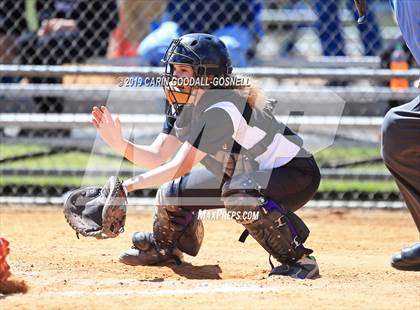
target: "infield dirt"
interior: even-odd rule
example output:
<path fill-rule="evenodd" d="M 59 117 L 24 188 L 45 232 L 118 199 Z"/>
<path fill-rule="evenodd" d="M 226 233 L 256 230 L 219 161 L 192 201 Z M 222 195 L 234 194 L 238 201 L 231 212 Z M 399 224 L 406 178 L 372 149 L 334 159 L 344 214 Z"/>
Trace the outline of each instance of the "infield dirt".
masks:
<path fill-rule="evenodd" d="M 89 309 L 110 308 L 145 309 L 168 308 L 230 308 L 253 309 L 257 308 L 308 309 L 420 309 L 420 272 L 402 272 L 392 269 L 389 264 L 390 256 L 403 246 L 419 240 L 419 236 L 408 211 L 329 209 L 307 209 L 299 212 L 312 231 L 306 246 L 313 248 L 321 270 L 321 278 L 314 280 L 297 280 L 286 278 L 268 278 L 269 266 L 267 253 L 250 237 L 245 244 L 236 242 L 243 228 L 232 220 L 205 221 L 205 239 L 198 257 L 185 257 L 186 263 L 180 266 L 130 267 L 117 262 L 119 253 L 131 246 L 131 234 L 136 230 L 151 230 L 151 210 L 129 210 L 125 233 L 113 240 L 78 239 L 66 222 L 60 208 L 54 207 L 12 207 L 0 206 L 0 235 L 10 240 L 10 254 L 7 259 L 13 274 L 12 281 L 24 281 L 28 287 L 27 294 L 0 295 L 0 305 L 2 309 L 24 308 L 61 309 L 85 307 Z"/>

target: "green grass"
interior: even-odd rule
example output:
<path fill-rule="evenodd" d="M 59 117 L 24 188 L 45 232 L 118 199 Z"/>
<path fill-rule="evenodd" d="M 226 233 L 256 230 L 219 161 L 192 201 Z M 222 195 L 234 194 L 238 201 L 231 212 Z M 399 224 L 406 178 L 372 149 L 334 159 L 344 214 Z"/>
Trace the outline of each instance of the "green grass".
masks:
<path fill-rule="evenodd" d="M 314 156 L 319 164 L 323 164 L 329 162 L 337 162 L 350 161 L 360 159 L 371 158 L 380 156 L 380 150 L 376 148 L 329 148 L 317 153 Z"/>
<path fill-rule="evenodd" d="M 35 158 L 0 164 L 0 169 L 9 168 L 44 169 L 116 169 L 133 169 L 134 165 L 127 161 L 123 161 L 117 158 L 108 158 L 104 156 L 79 152 L 69 152 L 71 153 L 58 154 L 46 157 Z M 398 189 L 392 181 L 322 180 L 320 187 L 320 191 L 366 191 L 370 192 L 379 191 L 394 191 Z M 358 159 L 378 157 L 380 155 L 379 149 L 373 148 L 330 148 L 314 155 L 320 167 L 327 163 L 334 163 Z M 2 176 L 0 179 L 0 185 L 14 184 L 25 185 L 50 185 L 79 187 L 82 183 L 83 177 L 66 177 L 44 176 L 40 177 L 26 176 L 11 176 L 6 177 Z M 0 158 L 3 158 L 16 155 L 23 155 L 31 152 L 48 151 L 47 147 L 28 145 L 0 145 Z M 377 164 L 368 164 L 350 168 L 355 171 L 385 171 L 386 169 L 382 162 Z M 106 181 L 107 177 L 89 177 L 84 180 L 84 184 L 101 185 Z M 112 154 L 112 150 L 106 147 L 100 150 Z M 135 170 L 142 170 L 140 167 Z"/>
<path fill-rule="evenodd" d="M 83 185 L 95 185 L 102 186 L 106 181 L 108 177 L 97 177 L 91 178 L 91 177 L 83 179 L 82 177 L 61 177 L 43 176 L 37 177 L 15 176 L 11 176 L 9 177 L 2 177 L 0 180 L 0 186 L 4 186 L 9 184 L 20 185 L 28 185 L 51 186 L 62 186 L 79 187 Z"/>
<path fill-rule="evenodd" d="M 325 166 L 328 164 L 332 165 L 337 163 L 350 162 L 360 160 L 376 158 L 380 158 L 380 150 L 376 148 L 330 148 L 315 154 L 314 156 L 319 166 Z M 382 162 L 377 163 L 371 163 L 345 168 L 357 171 L 385 171 L 387 170 L 385 166 Z"/>
<path fill-rule="evenodd" d="M 384 192 L 399 191 L 394 181 L 364 181 L 330 180 L 322 180 L 318 191 L 335 191 L 339 192 L 350 191 L 378 192 Z"/>
<path fill-rule="evenodd" d="M 102 186 L 105 182 L 107 178 L 105 177 L 88 177 L 83 179 L 82 177 L 55 177 L 49 176 L 33 177 L 10 176 L 12 177 L 2 178 L 0 180 L 0 187 L 8 184 L 25 185 L 56 186 L 62 186 L 79 187 L 82 185 L 95 185 Z M 318 191 L 335 191 L 339 192 L 350 191 L 381 192 L 399 191 L 394 181 L 358 181 L 336 180 L 322 180 Z"/>
<path fill-rule="evenodd" d="M 20 185 L 28 185 L 51 186 L 62 186 L 79 187 L 83 185 L 96 185 L 101 186 L 105 183 L 108 178 L 106 177 L 90 177 L 86 178 L 78 177 L 52 177 L 48 176 L 34 177 L 11 176 L 6 178 L 0 178 L 0 186 L 4 186 L 9 184 Z"/>
<path fill-rule="evenodd" d="M 74 151 L 76 152 L 71 152 L 22 160 L 0 164 L 0 168 L 15 168 L 38 169 L 70 169 L 103 168 L 107 169 L 122 168 L 129 169 L 133 168 L 133 164 L 120 158 L 109 158 L 104 156 Z M 33 152 L 46 151 L 49 149 L 35 146 L 15 145 L 1 145 L 0 148 L 1 154 L 0 158 L 5 158 L 13 156 L 28 154 Z M 109 148 L 104 148 L 99 151 L 104 152 L 117 155 L 118 154 L 112 152 Z"/>
<path fill-rule="evenodd" d="M 32 159 L 21 160 L 11 163 L 0 164 L 0 168 L 43 168 L 47 169 L 74 168 L 86 168 L 89 162 L 89 166 L 106 167 L 118 167 L 121 163 L 121 159 L 112 159 L 97 155 L 79 152 L 72 152 L 68 153 L 58 154 L 45 157 L 40 157 Z M 330 148 L 315 154 L 315 158 L 321 167 L 327 163 L 334 163 L 350 161 L 360 159 L 379 157 L 381 152 L 376 148 Z M 23 155 L 32 152 L 45 151 L 49 148 L 29 145 L 0 145 L 0 158 L 3 158 L 16 155 Z M 368 164 L 359 166 L 351 169 L 386 169 L 382 163 L 376 164 Z M 100 151 L 115 154 L 110 148 L 105 147 Z M 123 165 L 124 168 L 131 168 L 132 164 L 124 160 Z"/>
<path fill-rule="evenodd" d="M 80 177 L 49 177 L 45 176 L 39 177 L 31 177 L 11 176 L 13 177 L 1 178 L 0 181 L 0 187 L 8 184 L 25 185 L 56 186 L 62 186 L 79 187 L 82 185 L 95 185 L 102 186 L 105 182 L 107 178 L 105 177 L 86 178 L 84 179 Z M 393 181 L 354 181 L 332 180 L 322 180 L 318 191 L 335 191 L 339 192 L 350 191 L 379 192 L 383 192 L 398 191 L 397 187 Z"/>
<path fill-rule="evenodd" d="M 50 149 L 46 146 L 30 145 L 8 145 L 0 144 L 0 158 L 5 158 L 13 156 L 24 155 L 30 153 L 44 151 L 46 151 Z"/>

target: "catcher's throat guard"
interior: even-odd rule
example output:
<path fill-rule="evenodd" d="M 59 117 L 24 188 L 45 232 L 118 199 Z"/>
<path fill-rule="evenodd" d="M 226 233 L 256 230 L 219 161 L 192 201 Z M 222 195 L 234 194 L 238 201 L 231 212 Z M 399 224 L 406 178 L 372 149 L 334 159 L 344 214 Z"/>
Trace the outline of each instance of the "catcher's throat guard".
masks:
<path fill-rule="evenodd" d="M 80 234 L 86 237 L 94 237 L 98 239 L 114 238 L 124 231 L 124 227 L 126 218 L 126 212 L 127 198 L 121 182 L 115 177 L 111 177 L 103 188 L 92 186 L 82 187 L 71 192 L 64 204 L 64 214 L 68 223 L 76 232 L 78 239 Z"/>

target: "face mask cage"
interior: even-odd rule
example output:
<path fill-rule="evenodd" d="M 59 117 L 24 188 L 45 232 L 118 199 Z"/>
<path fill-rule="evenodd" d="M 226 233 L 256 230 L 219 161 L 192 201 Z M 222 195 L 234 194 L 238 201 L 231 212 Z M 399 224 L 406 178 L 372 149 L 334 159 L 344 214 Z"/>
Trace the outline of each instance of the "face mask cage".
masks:
<path fill-rule="evenodd" d="M 169 46 L 162 61 L 165 66 L 164 81 L 163 86 L 166 97 L 169 103 L 173 105 L 184 105 L 189 103 L 191 98 L 195 96 L 196 88 L 190 87 L 189 86 L 187 91 L 182 83 L 178 83 L 177 77 L 173 75 L 174 67 L 175 64 L 191 65 L 194 73 L 193 78 L 206 77 L 209 75 L 216 76 L 229 75 L 232 71 L 232 66 L 221 67 L 216 64 L 203 64 L 201 58 L 194 50 L 182 43 L 180 39 L 174 39 Z"/>
<path fill-rule="evenodd" d="M 195 96 L 192 86 L 187 88 L 183 84 L 179 82 L 178 78 L 173 74 L 174 70 L 174 65 L 178 64 L 187 65 L 191 65 L 194 73 L 193 78 L 198 77 L 197 67 L 201 66 L 201 59 L 193 50 L 187 47 L 178 39 L 174 39 L 168 48 L 162 61 L 165 66 L 165 71 L 163 75 L 164 79 L 163 88 L 167 99 L 169 103 L 177 108 L 178 105 L 185 105 L 189 103 L 191 97 Z"/>
<path fill-rule="evenodd" d="M 180 78 L 176 77 L 173 73 L 174 64 L 170 63 L 165 66 L 164 80 L 163 87 L 166 97 L 169 103 L 173 105 L 184 105 L 190 103 L 190 98 L 195 96 L 195 91 L 192 87 L 188 86 L 187 82 Z M 193 77 L 194 79 L 195 73 Z"/>

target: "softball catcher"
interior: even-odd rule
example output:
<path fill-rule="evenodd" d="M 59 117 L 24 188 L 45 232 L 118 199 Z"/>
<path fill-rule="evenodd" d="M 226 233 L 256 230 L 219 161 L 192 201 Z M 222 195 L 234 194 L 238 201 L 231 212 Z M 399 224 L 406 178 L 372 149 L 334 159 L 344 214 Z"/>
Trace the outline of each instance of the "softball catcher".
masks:
<path fill-rule="evenodd" d="M 236 77 L 232 73 L 231 62 L 225 44 L 218 38 L 209 34 L 192 33 L 173 40 L 168 49 L 163 60 L 166 67 L 164 76 L 168 82 L 163 84 L 168 106 L 166 119 L 162 131 L 151 145 L 136 145 L 123 138 L 120 120 L 112 116 L 106 107 L 93 107 L 92 122 L 103 139 L 114 149 L 133 163 L 150 168 L 147 172 L 123 182 L 124 193 L 160 185 L 157 195 L 157 204 L 153 216 L 153 232 L 134 232 L 132 239 L 133 247 L 120 255 L 120 262 L 130 265 L 151 265 L 173 261 L 181 264 L 183 252 L 193 256 L 198 255 L 204 236 L 203 222 L 198 218 L 198 210 L 224 207 L 228 211 L 242 213 L 253 211 L 258 213 L 258 219 L 235 219 L 246 229 L 239 240 L 244 241 L 249 234 L 281 265 L 273 266 L 270 275 L 278 275 L 304 279 L 319 277 L 319 269 L 315 259 L 310 255 L 313 251 L 303 245 L 310 232 L 302 220 L 294 213 L 311 199 L 319 186 L 320 174 L 315 160 L 302 146 L 303 140 L 287 127 L 276 120 L 272 113 L 274 101 L 267 101 L 252 84 L 238 87 L 221 83 Z M 178 78 L 204 78 L 211 83 L 191 86 Z M 102 199 L 97 200 L 100 205 L 106 205 L 110 198 L 105 193 Z M 205 167 L 191 170 L 199 162 Z"/>

